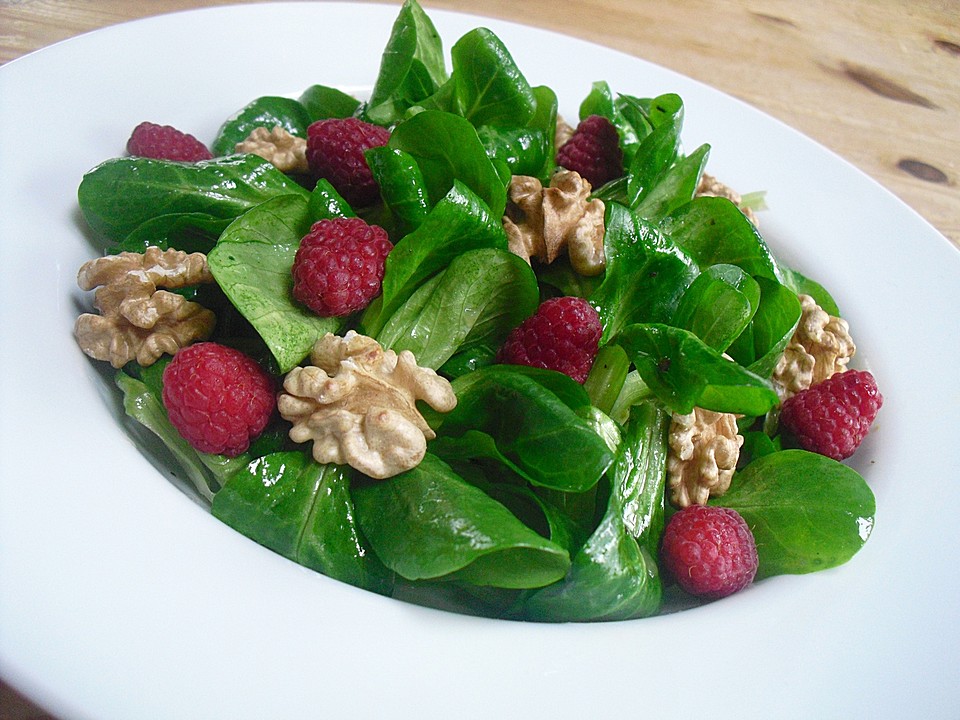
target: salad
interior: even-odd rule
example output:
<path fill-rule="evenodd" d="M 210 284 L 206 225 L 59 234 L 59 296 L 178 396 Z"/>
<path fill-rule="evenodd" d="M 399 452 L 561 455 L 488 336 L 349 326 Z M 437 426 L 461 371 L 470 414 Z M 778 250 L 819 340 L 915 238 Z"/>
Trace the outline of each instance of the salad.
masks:
<path fill-rule="evenodd" d="M 112 363 L 133 431 L 155 434 L 216 518 L 275 552 L 337 580 L 392 597 L 492 617 L 541 621 L 596 621 L 646 617 L 730 594 L 691 586 L 678 566 L 673 539 L 690 540 L 680 520 L 698 513 L 740 522 L 732 563 L 746 566 L 735 590 L 776 574 L 813 572 L 845 563 L 868 541 L 876 506 L 865 479 L 843 462 L 869 428 L 881 400 L 874 383 L 870 403 L 860 402 L 865 372 L 847 368 L 855 348 L 830 292 L 772 255 L 752 213 L 759 197 L 741 199 L 705 174 L 710 147 L 682 147 L 683 98 L 616 93 L 601 79 L 585 90 L 574 128 L 559 118 L 557 95 L 547 86 L 532 86 L 496 34 L 476 27 L 451 46 L 449 71 L 440 36 L 416 0 L 407 0 L 399 12 L 368 98 L 361 99 L 324 84 L 306 88 L 299 97 L 258 97 L 225 121 L 204 159 L 149 155 L 149 137 L 85 174 L 78 191 L 80 210 L 105 252 L 80 269 L 81 287 L 96 291 L 96 311 L 78 319 L 77 336 L 86 354 Z M 364 265 L 378 277 L 360 305 L 319 312 L 294 286 L 314 236 L 335 229 L 353 240 L 370 230 L 388 252 Z M 204 445 L 212 424 L 186 430 L 181 416 L 192 391 L 229 396 L 230 373 L 245 373 L 272 401 L 252 418 L 244 442 L 227 450 Z M 554 338 L 554 328 L 530 323 L 561 304 L 594 329 L 583 377 L 541 356 L 524 359 L 505 349 L 525 334 Z M 363 164 L 375 193 L 360 193 L 313 143 L 326 122 L 381 139 L 364 147 Z M 823 406 L 859 425 L 854 442 L 836 452 L 822 420 L 811 420 Z M 241 361 L 196 380 L 183 366 L 199 347 Z M 599 162 L 598 144 L 619 163 L 614 173 L 594 175 Z M 184 134 L 160 127 L 160 144 Z M 242 402 L 229 417 L 251 412 Z"/>

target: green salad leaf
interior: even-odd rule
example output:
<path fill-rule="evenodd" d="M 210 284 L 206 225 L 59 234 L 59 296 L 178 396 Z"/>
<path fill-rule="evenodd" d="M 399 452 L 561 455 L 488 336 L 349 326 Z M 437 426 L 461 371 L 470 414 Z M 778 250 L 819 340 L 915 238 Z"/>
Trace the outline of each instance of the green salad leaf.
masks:
<path fill-rule="evenodd" d="M 589 398 L 577 383 L 561 373 L 514 366 L 496 365 L 479 369 L 452 382 L 458 401 L 457 407 L 443 417 L 437 438 L 430 443 L 431 451 L 448 461 L 487 457 L 503 462 L 534 485 L 570 492 L 582 492 L 592 487 L 600 478 L 612 461 L 613 455 L 603 438 L 595 432 L 589 421 L 576 411 L 589 407 Z"/>
<path fill-rule="evenodd" d="M 389 479 L 353 489 L 359 524 L 375 552 L 389 568 L 408 580 L 444 578 L 473 584 L 509 588 L 526 588 L 543 586 L 562 578 L 570 564 L 568 553 L 550 540 L 539 535 L 521 522 L 503 505 L 459 476 L 444 462 L 429 453 L 417 467 Z"/>
<path fill-rule="evenodd" d="M 628 324 L 639 322 L 667 322 L 673 315 L 682 294 L 700 270 L 692 260 L 656 227 L 618 203 L 610 203 L 606 215 L 605 253 L 607 268 L 603 281 L 588 298 L 598 311 L 603 329 L 601 345 L 611 340 Z"/>
<path fill-rule="evenodd" d="M 533 90 L 513 60 L 512 56 L 499 38 L 491 31 L 485 28 L 477 28 L 465 34 L 451 49 L 454 87 L 461 114 L 476 127 L 485 125 L 514 127 L 527 125 L 536 112 L 536 100 Z"/>
<path fill-rule="evenodd" d="M 175 213 L 156 216 L 143 222 L 113 247 L 116 251 L 136 252 L 143 253 L 149 246 L 158 247 L 163 250 L 174 248 L 187 252 L 208 252 L 215 244 L 219 236 L 233 219 L 227 218 L 219 218 L 203 212 Z"/>
<path fill-rule="evenodd" d="M 441 274 L 420 286 L 400 309 L 392 315 L 376 338 L 385 347 L 397 351 L 408 350 L 414 353 L 420 366 L 438 369 L 457 352 L 465 352 L 477 347 L 495 349 L 499 347 L 511 330 L 535 311 L 539 297 L 536 279 L 529 265 L 513 253 L 497 248 L 485 248 L 465 252 L 455 257 Z"/>
<path fill-rule="evenodd" d="M 447 78 L 441 38 L 434 25 L 418 3 L 407 0 L 401 8 L 382 56 L 379 73 L 363 112 L 368 121 L 382 125 L 391 125 L 401 119 L 409 108 L 434 94 Z"/>
<path fill-rule="evenodd" d="M 485 204 L 467 187 L 456 180 L 449 192 L 431 210 L 416 229 L 398 241 L 387 257 L 382 285 L 382 296 L 365 311 L 362 323 L 369 335 L 376 336 L 386 321 L 413 293 L 422 282 L 447 266 L 455 258 L 465 252 L 481 248 L 495 248 L 506 249 L 506 238 L 499 217 L 492 215 Z"/>
<path fill-rule="evenodd" d="M 367 163 L 379 187 L 382 199 L 393 215 L 399 234 L 406 234 L 415 229 L 425 220 L 431 208 L 430 201 L 421 171 L 414 157 L 400 149 L 382 146 L 369 149 L 365 154 Z"/>
<path fill-rule="evenodd" d="M 159 216 L 201 213 L 208 217 L 231 220 L 264 201 L 280 195 L 308 195 L 307 191 L 278 170 L 269 162 L 253 155 L 238 155 L 193 164 L 143 158 L 124 157 L 105 161 L 85 175 L 78 190 L 78 200 L 85 220 L 94 231 L 113 241 L 121 241 L 142 224 Z"/>
<path fill-rule="evenodd" d="M 648 189 L 640 194 L 633 208 L 637 215 L 652 220 L 659 220 L 686 204 L 694 198 L 699 180 L 706 165 L 711 146 L 704 144 L 689 155 L 681 158 L 662 172 Z"/>
<path fill-rule="evenodd" d="M 665 122 L 655 127 L 638 145 L 627 174 L 627 194 L 629 207 L 636 207 L 651 191 L 659 179 L 673 164 L 677 158 L 680 150 L 680 135 L 683 115 L 681 107 L 672 117 L 673 122 Z"/>
<path fill-rule="evenodd" d="M 672 323 L 678 327 L 689 330 L 714 349 L 723 352 L 741 335 L 753 319 L 761 302 L 761 288 L 757 281 L 737 266 L 720 264 L 709 267 L 694 280 L 681 297 Z"/>
<path fill-rule="evenodd" d="M 660 609 L 662 589 L 656 559 L 663 526 L 663 499 L 666 465 L 666 438 L 670 416 L 653 404 L 638 407 L 610 473 L 611 488 L 606 511 L 592 534 L 574 556 L 570 569 L 563 580 L 533 593 L 524 600 L 524 615 L 529 619 L 554 622 L 616 620 L 653 615 Z"/>
<path fill-rule="evenodd" d="M 209 502 L 214 498 L 218 487 L 206 469 L 197 452 L 180 435 L 170 422 L 158 392 L 154 391 L 145 383 L 121 371 L 116 374 L 115 381 L 123 394 L 123 406 L 127 415 L 155 434 L 168 449 L 186 476 L 193 484 L 200 496 Z"/>
<path fill-rule="evenodd" d="M 704 196 L 695 199 L 678 209 L 660 223 L 663 232 L 702 267 L 718 264 L 731 264 L 739 266 L 746 272 L 756 277 L 762 277 L 781 282 L 783 273 L 768 247 L 755 227 L 731 201 L 725 198 Z"/>
<path fill-rule="evenodd" d="M 397 125 L 391 134 L 387 146 L 404 151 L 415 159 L 421 170 L 431 204 L 437 203 L 458 183 L 467 187 L 485 203 L 491 215 L 496 218 L 502 217 L 506 202 L 506 184 L 510 178 L 503 178 L 494 163 L 488 156 L 474 126 L 467 120 L 455 114 L 433 110 L 424 110 Z"/>
<path fill-rule="evenodd" d="M 720 412 L 728 412 L 750 416 L 761 416 L 779 404 L 779 399 L 769 382 L 721 355 L 689 331 L 663 324 L 635 324 L 627 327 L 617 337 L 618 344 L 626 350 L 646 384 L 666 406 L 676 413 L 687 414 L 697 407 Z"/>
<path fill-rule="evenodd" d="M 240 217 L 225 230 L 218 243 L 208 256 L 209 268 L 225 294 L 262 337 L 282 372 L 288 372 L 308 355 L 314 343 L 327 333 L 339 331 L 341 323 L 340 319 L 320 317 L 295 301 L 292 295 L 292 276 L 290 270 L 300 241 L 310 227 L 307 199 L 296 195 L 286 195 L 265 202 Z"/>
<path fill-rule="evenodd" d="M 225 156 L 235 153 L 235 146 L 246 139 L 254 129 L 261 127 L 272 129 L 278 126 L 295 137 L 305 138 L 307 129 L 311 121 L 311 116 L 305 107 L 298 101 L 290 98 L 274 96 L 265 96 L 256 99 L 247 105 L 221 126 L 216 139 L 211 147 L 214 156 Z"/>
<path fill-rule="evenodd" d="M 321 178 L 317 182 L 310 195 L 308 212 L 310 221 L 315 222 L 325 219 L 344 218 L 355 217 L 355 213 L 351 207 L 336 190 L 327 179 Z"/>
<path fill-rule="evenodd" d="M 334 465 L 320 465 L 303 452 L 285 451 L 265 455 L 254 460 L 230 478 L 213 499 L 212 512 L 215 517 L 257 542 L 300 564 L 343 582 L 388 595 L 392 587 L 392 575 L 369 549 L 367 541 L 359 529 L 350 490 L 350 476 L 344 469 Z"/>
<path fill-rule="evenodd" d="M 361 106 L 361 102 L 351 95 L 339 89 L 318 84 L 315 84 L 306 89 L 299 98 L 299 102 L 306 110 L 311 122 L 332 118 L 345 118 L 353 116 Z"/>
<path fill-rule="evenodd" d="M 754 278 L 760 291 L 759 305 L 752 320 L 728 348 L 728 352 L 735 360 L 760 376 L 766 377 L 770 376 L 793 335 L 803 312 L 796 294 L 780 284 L 763 277 Z"/>
<path fill-rule="evenodd" d="M 859 474 L 848 466 L 821 455 L 799 450 L 783 450 L 762 455 L 737 473 L 727 493 L 708 503 L 734 509 L 746 520 L 755 537 L 759 558 L 758 578 L 787 573 L 797 574 L 826 569 L 845 563 L 865 544 L 874 527 L 876 510 L 873 493 Z"/>

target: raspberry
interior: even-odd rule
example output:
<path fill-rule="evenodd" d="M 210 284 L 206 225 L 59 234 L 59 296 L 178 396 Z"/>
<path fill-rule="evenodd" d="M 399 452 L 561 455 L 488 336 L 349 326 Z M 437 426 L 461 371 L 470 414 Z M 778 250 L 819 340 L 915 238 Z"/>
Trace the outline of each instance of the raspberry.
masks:
<path fill-rule="evenodd" d="M 729 508 L 695 505 L 691 505 L 673 514 L 665 528 L 662 540 L 661 555 L 665 569 L 685 592 L 707 599 L 719 599 L 743 589 L 753 581 L 758 567 L 758 557 L 754 537 L 747 523 L 739 513 Z"/>
<path fill-rule="evenodd" d="M 364 153 L 367 149 L 385 145 L 390 137 L 389 131 L 385 128 L 362 121 L 356 118 L 320 120 L 308 126 L 306 158 L 311 171 L 330 182 L 348 203 L 359 208 L 373 204 L 379 197 L 379 188 L 367 164 Z"/>
<path fill-rule="evenodd" d="M 619 135 L 614 125 L 604 116 L 592 115 L 580 122 L 570 139 L 558 151 L 556 157 L 557 164 L 568 170 L 575 171 L 590 183 L 593 188 L 597 188 L 610 181 L 623 175 L 623 156 L 619 141 Z"/>
<path fill-rule="evenodd" d="M 184 133 L 168 125 L 163 126 L 148 122 L 143 122 L 134 129 L 127 143 L 127 151 L 131 156 L 187 162 L 194 162 L 212 159 L 212 154 L 208 148 L 194 136 Z"/>
<path fill-rule="evenodd" d="M 292 267 L 294 298 L 323 317 L 343 316 L 364 308 L 380 292 L 386 258 L 393 247 L 383 229 L 375 225 L 369 225 L 360 218 L 338 218 L 316 222 L 301 242 Z"/>
<path fill-rule="evenodd" d="M 596 356 L 602 331 L 600 320 L 596 311 L 586 300 L 576 297 L 559 297 L 542 302 L 536 313 L 512 331 L 498 353 L 497 362 L 552 369 L 564 373 L 581 383 L 586 380 Z"/>
<path fill-rule="evenodd" d="M 261 433 L 272 415 L 275 404 L 275 390 L 272 378 L 253 360 L 240 351 L 212 342 L 202 342 L 179 350 L 163 372 L 162 400 L 171 422 L 185 440 L 198 451 L 235 457 L 247 449 L 251 441 Z"/>
<path fill-rule="evenodd" d="M 836 374 L 788 398 L 783 404 L 780 415 L 781 424 L 795 436 L 804 449 L 827 456 L 839 461 L 848 458 L 855 452 L 868 432 L 883 402 L 882 396 L 871 373 L 858 370 L 849 370 Z"/>

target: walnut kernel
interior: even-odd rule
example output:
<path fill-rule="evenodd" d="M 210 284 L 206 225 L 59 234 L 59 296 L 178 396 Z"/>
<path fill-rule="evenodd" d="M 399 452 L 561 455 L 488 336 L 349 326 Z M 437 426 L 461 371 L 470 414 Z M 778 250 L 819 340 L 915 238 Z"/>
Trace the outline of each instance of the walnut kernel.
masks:
<path fill-rule="evenodd" d="M 799 295 L 802 313 L 798 326 L 773 373 L 773 383 L 783 401 L 791 396 L 846 369 L 857 349 L 849 331 L 849 324 L 841 318 L 832 316 L 822 309 L 810 295 Z"/>
<path fill-rule="evenodd" d="M 430 369 L 419 367 L 412 352 L 385 350 L 371 338 L 349 331 L 344 337 L 328 334 L 316 342 L 311 354 L 311 365 L 295 368 L 287 375 L 278 402 L 279 413 L 293 424 L 289 434 L 295 442 L 313 441 L 312 456 L 320 463 L 347 464 L 373 478 L 387 478 L 414 467 L 424 458 L 427 440 L 436 436 L 416 407 L 416 402 L 421 399 L 437 411 L 448 412 L 456 406 L 456 397 L 449 382 Z"/>
<path fill-rule="evenodd" d="M 256 127 L 246 139 L 236 144 L 235 151 L 239 153 L 249 153 L 257 155 L 271 163 L 279 170 L 286 173 L 305 174 L 310 171 L 306 157 L 307 140 L 293 135 L 278 125 L 269 130 L 265 127 Z"/>
<path fill-rule="evenodd" d="M 739 434 L 735 414 L 710 411 L 697 407 L 689 415 L 674 414 L 671 421 L 667 470 L 670 501 L 675 507 L 682 508 L 692 504 L 705 504 L 710 497 L 722 495 L 728 489 L 739 458 L 739 453 L 744 440 Z"/>
<path fill-rule="evenodd" d="M 96 289 L 94 304 L 101 315 L 82 314 L 75 323 L 75 334 L 82 351 L 95 359 L 108 361 L 117 369 L 133 359 L 143 366 L 151 365 L 165 353 L 172 354 L 185 345 L 210 337 L 216 319 L 212 312 L 178 294 L 157 288 L 175 289 L 214 281 L 203 253 L 188 254 L 174 249 L 163 251 L 156 247 L 149 247 L 143 254 L 126 252 L 89 261 L 82 266 L 78 274 L 78 284 L 82 290 Z"/>
<path fill-rule="evenodd" d="M 576 172 L 563 170 L 553 175 L 548 188 L 543 188 L 539 180 L 528 176 L 514 176 L 511 180 L 509 191 L 510 206 L 503 222 L 511 251 L 528 261 L 534 256 L 539 262 L 550 264 L 566 250 L 575 271 L 586 276 L 595 276 L 603 272 L 605 265 L 603 246 L 605 205 L 598 199 L 589 200 L 591 185 Z"/>
<path fill-rule="evenodd" d="M 559 150 L 573 135 L 576 129 L 568 123 L 563 117 L 558 115 L 556 122 L 556 127 L 554 139 L 554 144 L 555 150 Z"/>

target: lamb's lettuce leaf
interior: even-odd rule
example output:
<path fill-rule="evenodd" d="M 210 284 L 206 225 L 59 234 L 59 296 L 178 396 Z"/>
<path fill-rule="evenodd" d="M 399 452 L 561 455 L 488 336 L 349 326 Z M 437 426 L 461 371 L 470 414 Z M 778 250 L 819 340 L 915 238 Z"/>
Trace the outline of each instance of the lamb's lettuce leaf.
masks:
<path fill-rule="evenodd" d="M 526 618 L 541 621 L 582 621 L 615 620 L 653 615 L 660 609 L 662 588 L 656 561 L 660 536 L 663 528 L 663 497 L 666 467 L 669 415 L 651 402 L 637 407 L 610 472 L 610 491 L 606 511 L 593 533 L 574 556 L 570 569 L 563 580 L 529 595 L 524 601 L 523 613 Z"/>
<path fill-rule="evenodd" d="M 454 89 L 461 114 L 475 126 L 489 125 L 493 126 L 522 127 L 528 124 L 536 112 L 536 100 L 533 90 L 515 63 L 510 53 L 499 38 L 491 31 L 485 28 L 475 28 L 460 38 L 451 49 Z"/>
<path fill-rule="evenodd" d="M 164 370 L 171 360 L 171 356 L 164 356 L 150 366 L 142 367 L 132 364 L 116 373 L 115 382 L 122 392 L 124 408 L 127 415 L 152 433 L 170 453 L 185 478 L 192 482 L 199 496 L 208 503 L 233 475 L 257 457 L 281 449 L 286 435 L 286 430 L 270 426 L 258 437 L 253 439 L 248 450 L 235 457 L 230 457 L 201 452 L 195 449 L 185 440 L 171 423 L 162 399 Z"/>
<path fill-rule="evenodd" d="M 465 252 L 454 258 L 442 273 L 419 287 L 408 300 L 388 321 L 376 338 L 383 346 L 397 351 L 408 350 L 414 353 L 420 366 L 437 369 L 456 353 L 468 351 L 477 346 L 496 350 L 511 330 L 535 311 L 539 297 L 536 279 L 529 265 L 513 253 L 497 248 L 484 248 Z"/>
<path fill-rule="evenodd" d="M 729 347 L 727 352 L 738 362 L 762 377 L 770 376 L 793 335 L 801 317 L 802 309 L 796 294 L 784 286 L 767 278 L 759 277 L 754 279 L 760 291 L 759 303 L 753 319 Z"/>
<path fill-rule="evenodd" d="M 463 479 L 441 460 L 428 453 L 418 466 L 395 477 L 353 489 L 359 525 L 377 555 L 389 568 L 408 580 L 444 578 L 473 584 L 507 588 L 528 588 L 546 585 L 564 576 L 570 563 L 569 556 L 563 548 L 524 525 L 506 507 Z"/>
<path fill-rule="evenodd" d="M 226 156 L 236 152 L 235 145 L 247 139 L 254 129 L 261 127 L 270 130 L 278 126 L 295 137 L 306 138 L 307 128 L 311 122 L 311 116 L 305 107 L 298 101 L 291 98 L 276 96 L 263 96 L 252 101 L 222 125 L 211 148 L 213 156 Z"/>
<path fill-rule="evenodd" d="M 547 161 L 547 135 L 543 130 L 524 127 L 498 128 L 490 124 L 477 129 L 478 135 L 488 155 L 502 159 L 507 165 L 512 175 L 540 176 L 541 172 Z"/>
<path fill-rule="evenodd" d="M 876 508 L 873 493 L 859 474 L 848 466 L 821 455 L 800 450 L 784 450 L 763 454 L 736 474 L 729 490 L 723 496 L 711 499 L 709 504 L 732 508 L 745 518 L 755 537 L 759 559 L 757 578 L 780 574 L 808 573 L 837 566 L 849 560 L 866 542 L 874 527 Z"/>
<path fill-rule="evenodd" d="M 381 146 L 367 150 L 365 154 L 367 163 L 378 186 L 383 201 L 392 214 L 397 235 L 404 235 L 416 229 L 425 219 L 430 211 L 431 205 L 420 167 L 413 156 L 397 148 Z"/>
<path fill-rule="evenodd" d="M 84 175 L 78 190 L 78 199 L 84 218 L 94 231 L 115 242 L 121 241 L 142 224 L 159 216 L 201 213 L 210 218 L 232 220 L 264 201 L 280 195 L 300 195 L 307 198 L 308 192 L 265 160 L 253 155 L 236 155 L 192 164 L 144 158 L 125 157 L 108 160 Z"/>
<path fill-rule="evenodd" d="M 232 303 L 259 333 L 274 357 L 282 373 L 287 372 L 302 361 L 317 340 L 327 333 L 338 331 L 342 323 L 338 318 L 321 318 L 293 299 L 291 267 L 301 239 L 307 232 L 311 224 L 308 201 L 300 196 L 286 195 L 263 203 L 239 218 L 227 228 L 207 258 L 214 277 Z"/>
<path fill-rule="evenodd" d="M 448 266 L 453 259 L 465 252 L 480 248 L 495 248 L 506 249 L 507 241 L 499 216 L 491 214 L 486 205 L 469 188 L 455 180 L 450 190 L 431 210 L 416 229 L 398 241 L 387 257 L 382 285 L 382 294 L 364 313 L 362 324 L 367 334 L 376 336 L 390 317 L 410 296 L 423 281 Z"/>
<path fill-rule="evenodd" d="M 603 331 L 602 344 L 609 342 L 626 325 L 636 322 L 667 322 L 672 317 L 683 292 L 699 271 L 695 263 L 662 232 L 618 203 L 610 203 L 606 215 L 605 252 L 607 267 L 603 282 L 588 298 L 600 315 Z"/>
<path fill-rule="evenodd" d="M 317 182 L 309 197 L 309 218 L 311 222 L 327 219 L 355 217 L 355 213 L 349 204 L 336 190 L 328 180 L 321 178 Z"/>
<path fill-rule="evenodd" d="M 177 213 L 157 216 L 142 223 L 111 249 L 120 252 L 144 252 L 149 246 L 158 247 L 164 250 L 173 248 L 187 252 L 208 252 L 215 244 L 217 239 L 232 219 L 217 218 L 201 211 L 191 213 Z"/>
<path fill-rule="evenodd" d="M 640 194 L 632 208 L 638 216 L 654 221 L 658 221 L 689 202 L 694 198 L 699 182 L 709 156 L 710 146 L 704 144 L 688 155 L 680 158 L 673 164 L 665 169 L 647 189 Z"/>
<path fill-rule="evenodd" d="M 704 343 L 723 353 L 752 321 L 761 303 L 761 288 L 757 281 L 736 265 L 719 264 L 705 269 L 691 284 L 682 296 L 673 320 L 675 326 L 689 330 L 699 337 Z"/>
<path fill-rule="evenodd" d="M 170 452 L 185 476 L 193 485 L 201 497 L 208 502 L 212 500 L 219 487 L 200 459 L 199 455 L 171 424 L 158 392 L 152 389 L 144 382 L 121 371 L 116 374 L 115 380 L 123 395 L 123 403 L 126 414 L 152 432 Z"/>
<path fill-rule="evenodd" d="M 385 126 L 398 122 L 410 107 L 414 106 L 434 94 L 447 78 L 441 38 L 432 22 L 418 3 L 408 0 L 402 6 L 393 26 L 391 34 L 382 56 L 379 73 L 363 112 L 368 121 Z"/>
<path fill-rule="evenodd" d="M 833 316 L 841 316 L 840 310 L 836 302 L 829 292 L 819 283 L 807 277 L 794 269 L 781 266 L 784 277 L 784 285 L 798 294 L 805 294 L 811 296 L 824 311 Z"/>
<path fill-rule="evenodd" d="M 457 407 L 443 416 L 436 438 L 431 444 L 431 451 L 450 461 L 484 457 L 503 462 L 534 485 L 569 492 L 583 492 L 595 485 L 612 461 L 613 455 L 607 444 L 586 418 L 589 398 L 581 386 L 567 376 L 557 372 L 520 366 L 492 365 L 458 378 L 452 383 L 458 399 Z"/>
<path fill-rule="evenodd" d="M 311 86 L 304 91 L 299 98 L 299 102 L 306 109 L 311 122 L 332 118 L 345 118 L 353 116 L 358 110 L 361 104 L 359 100 L 337 88 L 317 84 Z"/>
<path fill-rule="evenodd" d="M 425 110 L 398 124 L 391 134 L 388 146 L 405 151 L 415 159 L 423 176 L 431 204 L 437 203 L 458 183 L 467 187 L 485 203 L 493 217 L 502 218 L 506 202 L 506 186 L 509 181 L 509 171 L 504 167 L 507 177 L 503 177 L 494 162 L 488 156 L 474 126 L 467 119 L 451 113 Z"/>
<path fill-rule="evenodd" d="M 673 412 L 687 414 L 697 407 L 720 412 L 730 412 L 752 417 L 763 415 L 779 403 L 779 398 L 769 382 L 723 356 L 705 344 L 690 331 L 663 324 L 633 324 L 624 329 L 617 337 L 617 343 L 627 351 L 646 385 Z"/>
<path fill-rule="evenodd" d="M 679 247 L 696 261 L 702 267 L 718 264 L 736 264 L 752 276 L 763 277 L 779 282 L 783 282 L 783 274 L 778 263 L 755 227 L 735 204 L 726 198 L 703 196 L 694 199 L 674 212 L 660 223 L 661 230 Z"/>
<path fill-rule="evenodd" d="M 680 148 L 680 132 L 682 128 L 682 113 L 677 113 L 674 117 L 675 121 L 657 126 L 639 144 L 627 172 L 627 205 L 634 208 L 650 193 L 664 173 L 672 166 L 678 156 Z"/>
<path fill-rule="evenodd" d="M 214 516 L 253 540 L 298 563 L 338 580 L 387 595 L 392 587 L 392 575 L 370 551 L 368 544 L 358 526 L 350 490 L 351 481 L 349 470 L 333 465 L 319 465 L 304 451 L 284 451 L 258 457 L 232 476 L 213 499 L 212 512 Z"/>

